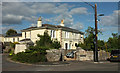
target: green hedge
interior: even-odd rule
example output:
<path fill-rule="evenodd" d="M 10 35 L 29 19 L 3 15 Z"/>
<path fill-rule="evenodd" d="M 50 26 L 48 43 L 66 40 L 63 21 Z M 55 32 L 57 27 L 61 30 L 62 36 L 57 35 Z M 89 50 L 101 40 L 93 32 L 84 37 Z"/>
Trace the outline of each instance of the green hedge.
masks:
<path fill-rule="evenodd" d="M 21 52 L 15 55 L 13 55 L 12 60 L 17 61 L 24 63 L 30 63 L 43 62 L 47 61 L 45 55 L 46 54 L 41 54 L 38 52 L 34 53 L 36 52 L 30 53 Z"/>
<path fill-rule="evenodd" d="M 44 47 L 34 46 L 30 46 L 29 49 L 26 50 L 26 52 L 22 52 L 18 53 L 17 54 L 12 56 L 12 60 L 18 61 L 24 63 L 33 63 L 42 62 L 46 62 L 47 60 L 45 55 L 47 54 L 46 51 L 48 48 Z"/>
<path fill-rule="evenodd" d="M 29 49 L 26 50 L 26 52 L 22 52 L 18 53 L 17 54 L 12 56 L 12 60 L 18 61 L 23 63 L 27 62 L 25 63 L 30 63 L 43 62 L 47 61 L 46 56 L 45 57 L 46 53 L 47 55 L 46 50 L 56 48 L 54 49 L 59 49 L 61 47 L 60 43 L 56 40 L 57 41 L 52 41 L 50 36 L 49 36 L 47 32 L 44 32 L 44 35 L 39 35 L 37 36 L 41 38 L 40 39 L 36 41 L 36 45 L 34 46 L 30 46 Z M 13 47 L 15 46 L 13 45 L 12 45 Z"/>

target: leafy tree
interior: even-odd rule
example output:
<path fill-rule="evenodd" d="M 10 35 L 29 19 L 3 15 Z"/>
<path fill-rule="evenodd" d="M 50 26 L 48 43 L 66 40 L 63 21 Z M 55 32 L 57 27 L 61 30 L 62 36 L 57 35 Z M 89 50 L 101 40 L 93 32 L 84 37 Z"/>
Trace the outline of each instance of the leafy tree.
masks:
<path fill-rule="evenodd" d="M 118 36 L 119 38 L 118 33 L 112 33 L 113 38 L 118 38 Z"/>
<path fill-rule="evenodd" d="M 54 40 L 52 45 L 55 49 L 59 49 L 61 47 L 60 42 L 57 41 L 57 38 L 55 41 Z"/>
<path fill-rule="evenodd" d="M 17 31 L 13 29 L 9 29 L 6 33 L 6 36 L 9 36 L 17 34 Z"/>
<path fill-rule="evenodd" d="M 38 37 L 40 37 L 40 40 L 36 41 L 36 46 L 47 47 L 47 48 L 58 49 L 61 47 L 60 42 L 57 41 L 57 39 L 54 41 L 52 41 L 50 35 L 49 37 L 47 30 L 46 32 L 45 30 L 44 35 L 39 35 L 38 33 Z"/>
<path fill-rule="evenodd" d="M 118 33 L 112 33 L 112 37 L 109 37 L 108 41 L 107 42 L 107 46 L 109 51 L 113 50 L 114 49 L 118 49 L 119 48 L 119 44 L 118 46 L 120 39 L 120 34 L 118 37 Z"/>
<path fill-rule="evenodd" d="M 36 45 L 38 46 L 42 46 L 51 48 L 52 46 L 51 42 L 52 43 L 51 37 L 48 35 L 47 31 L 43 33 L 45 34 L 43 35 L 39 35 L 38 33 L 38 38 L 39 36 L 40 40 L 36 41 Z"/>
<path fill-rule="evenodd" d="M 112 33 L 112 37 L 109 37 L 108 41 L 106 42 L 105 42 L 102 40 L 98 40 L 98 49 L 101 49 L 106 50 L 106 48 L 105 43 L 106 43 L 108 51 L 110 51 L 114 49 L 119 49 L 120 47 L 120 35 L 117 34 L 119 33 Z M 91 27 L 87 27 L 89 28 L 85 31 L 87 33 L 85 34 L 86 36 L 84 40 L 84 43 L 82 44 L 77 44 L 82 48 L 88 50 L 94 50 L 95 46 L 94 42 L 95 40 L 95 29 Z M 103 33 L 98 30 L 98 34 L 102 34 Z"/>
<path fill-rule="evenodd" d="M 84 40 L 84 44 L 79 44 L 80 47 L 87 50 L 93 50 L 95 46 L 94 41 L 95 43 L 95 29 L 91 27 L 87 27 L 89 28 L 85 31 L 87 33 L 85 34 L 86 36 Z M 103 33 L 99 30 L 98 29 L 98 34 L 102 34 Z M 101 42 L 100 41 L 100 43 L 101 43 Z"/>
<path fill-rule="evenodd" d="M 104 50 L 103 49 L 105 50 L 105 42 L 102 40 L 98 40 L 98 49 Z"/>

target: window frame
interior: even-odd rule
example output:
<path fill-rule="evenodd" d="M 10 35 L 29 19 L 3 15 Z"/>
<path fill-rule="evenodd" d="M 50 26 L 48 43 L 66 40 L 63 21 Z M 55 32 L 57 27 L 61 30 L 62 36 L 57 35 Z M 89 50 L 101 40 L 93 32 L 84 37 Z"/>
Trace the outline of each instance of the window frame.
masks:
<path fill-rule="evenodd" d="M 56 31 L 55 30 L 51 30 L 51 38 L 56 38 Z"/>

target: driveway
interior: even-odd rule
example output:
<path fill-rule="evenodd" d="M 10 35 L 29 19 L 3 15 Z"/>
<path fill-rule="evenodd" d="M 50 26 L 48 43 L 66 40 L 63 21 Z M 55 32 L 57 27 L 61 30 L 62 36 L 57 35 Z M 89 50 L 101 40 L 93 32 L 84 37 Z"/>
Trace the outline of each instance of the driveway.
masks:
<path fill-rule="evenodd" d="M 95 63 L 91 61 L 80 62 L 78 61 L 69 61 L 70 65 L 60 66 L 38 66 L 30 65 L 20 64 L 8 61 L 7 59 L 7 55 L 3 55 L 2 62 L 2 70 L 5 71 L 118 71 L 118 63 L 113 63 L 115 62 L 112 63 L 104 61 L 106 62 L 96 63 Z"/>

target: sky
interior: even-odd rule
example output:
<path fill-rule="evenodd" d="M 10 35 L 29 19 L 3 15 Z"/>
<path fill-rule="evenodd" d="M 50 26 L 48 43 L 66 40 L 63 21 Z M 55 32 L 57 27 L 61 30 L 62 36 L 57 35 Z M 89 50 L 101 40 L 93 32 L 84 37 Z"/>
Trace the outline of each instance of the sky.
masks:
<path fill-rule="evenodd" d="M 61 20 L 64 19 L 65 25 L 67 27 L 73 28 L 83 32 L 90 26 L 94 28 L 95 26 L 94 15 L 94 11 L 92 7 L 87 4 L 83 2 L 2 2 L 2 34 L 5 34 L 6 31 L 11 28 L 17 30 L 18 33 L 21 33 L 21 30 L 30 27 L 35 26 L 37 25 L 37 21 L 40 16 L 42 17 L 42 20 L 43 24 L 49 24 L 56 25 L 60 25 Z M 111 33 L 117 33 L 118 31 L 118 11 L 119 13 L 118 6 L 118 2 L 89 2 L 89 4 L 95 5 L 93 4 L 97 3 L 97 11 L 98 15 L 100 14 L 104 14 L 104 16 L 98 17 L 98 29 L 102 31 L 102 35 L 100 35 L 99 34 L 98 39 L 107 41 L 109 37 L 112 37 Z"/>

